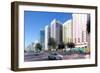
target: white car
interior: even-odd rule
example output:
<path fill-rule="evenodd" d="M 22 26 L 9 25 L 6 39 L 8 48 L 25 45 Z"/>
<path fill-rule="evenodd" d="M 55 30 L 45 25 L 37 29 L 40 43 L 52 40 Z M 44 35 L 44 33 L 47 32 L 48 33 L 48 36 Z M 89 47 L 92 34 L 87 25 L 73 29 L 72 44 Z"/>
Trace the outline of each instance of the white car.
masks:
<path fill-rule="evenodd" d="M 51 52 L 48 56 L 48 59 L 51 60 L 62 60 L 63 58 L 63 56 L 57 53 L 53 52 L 52 54 Z"/>

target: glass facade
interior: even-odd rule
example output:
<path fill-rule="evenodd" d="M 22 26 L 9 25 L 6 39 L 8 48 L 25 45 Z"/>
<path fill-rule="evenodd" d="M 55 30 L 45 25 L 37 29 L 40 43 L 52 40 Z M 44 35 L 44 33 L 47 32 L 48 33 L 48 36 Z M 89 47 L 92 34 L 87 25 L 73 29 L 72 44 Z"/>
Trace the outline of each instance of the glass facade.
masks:
<path fill-rule="evenodd" d="M 43 49 L 44 49 L 45 39 L 45 31 L 44 30 L 40 30 L 40 44 L 41 44 Z"/>

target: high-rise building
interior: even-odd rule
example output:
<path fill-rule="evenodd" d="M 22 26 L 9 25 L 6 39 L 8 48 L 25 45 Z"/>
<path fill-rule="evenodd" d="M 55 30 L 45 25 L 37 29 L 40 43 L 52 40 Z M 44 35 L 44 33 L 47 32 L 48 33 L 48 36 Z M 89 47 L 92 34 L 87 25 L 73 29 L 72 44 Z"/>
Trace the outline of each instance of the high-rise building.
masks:
<path fill-rule="evenodd" d="M 50 28 L 51 32 L 50 37 L 54 39 L 56 42 L 58 44 L 62 42 L 62 26 L 60 22 L 55 19 L 51 22 Z"/>
<path fill-rule="evenodd" d="M 42 45 L 42 49 L 46 48 L 45 47 L 45 32 L 43 28 L 41 31 L 40 29 L 40 44 Z"/>
<path fill-rule="evenodd" d="M 65 44 L 69 42 L 72 42 L 72 19 L 70 19 L 66 21 L 63 25 L 63 33 L 62 31 L 63 35 L 63 41 Z"/>
<path fill-rule="evenodd" d="M 49 48 L 48 44 L 50 36 L 50 28 L 48 24 L 46 27 L 45 25 L 45 50 L 48 50 Z"/>
<path fill-rule="evenodd" d="M 73 36 L 73 41 L 76 45 L 76 47 L 80 46 L 81 47 L 87 47 L 87 42 L 86 38 L 87 34 L 86 36 L 87 30 L 86 31 L 87 27 L 87 14 L 79 14 L 75 13 L 77 14 L 72 14 L 73 22 L 73 26 L 72 24 L 73 27 L 72 32 L 73 30 L 72 38 Z"/>

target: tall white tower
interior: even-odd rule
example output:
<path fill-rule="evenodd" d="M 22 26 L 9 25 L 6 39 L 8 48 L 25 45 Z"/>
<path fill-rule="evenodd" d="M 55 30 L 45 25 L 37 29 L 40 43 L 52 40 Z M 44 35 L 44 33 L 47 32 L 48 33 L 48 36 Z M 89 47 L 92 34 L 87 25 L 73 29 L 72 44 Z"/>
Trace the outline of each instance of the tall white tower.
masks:
<path fill-rule="evenodd" d="M 50 28 L 48 24 L 46 27 L 45 25 L 45 50 L 48 50 L 49 46 L 48 48 L 48 43 L 50 36 Z"/>
<path fill-rule="evenodd" d="M 54 38 L 54 39 L 57 43 L 58 44 L 62 42 L 62 26 L 60 22 L 55 19 L 51 22 L 50 28 L 51 32 L 50 37 L 53 38 Z"/>

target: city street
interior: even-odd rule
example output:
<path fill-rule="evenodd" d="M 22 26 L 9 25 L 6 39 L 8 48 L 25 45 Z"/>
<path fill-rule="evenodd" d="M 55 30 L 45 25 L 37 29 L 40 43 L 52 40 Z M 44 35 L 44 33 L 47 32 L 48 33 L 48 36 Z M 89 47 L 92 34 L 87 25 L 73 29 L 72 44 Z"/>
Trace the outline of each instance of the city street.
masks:
<path fill-rule="evenodd" d="M 25 63 L 26 62 L 37 61 L 44 61 L 49 60 L 48 57 L 49 53 L 47 52 L 38 53 L 28 52 L 30 53 L 25 53 L 24 58 Z M 63 58 L 62 60 L 66 60 L 75 59 L 82 59 L 89 58 L 89 54 L 74 54 L 68 55 L 60 54 L 64 57 Z"/>
<path fill-rule="evenodd" d="M 37 61 L 48 60 L 48 53 L 44 52 L 46 53 L 43 53 L 35 54 L 31 52 L 27 53 L 25 53 L 24 58 L 25 61 Z"/>

